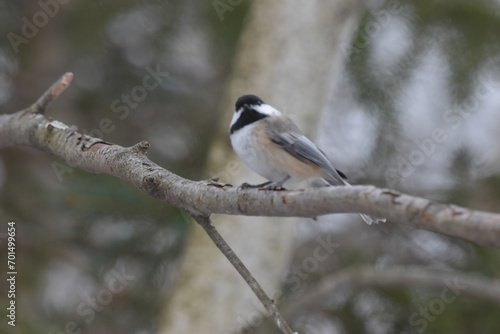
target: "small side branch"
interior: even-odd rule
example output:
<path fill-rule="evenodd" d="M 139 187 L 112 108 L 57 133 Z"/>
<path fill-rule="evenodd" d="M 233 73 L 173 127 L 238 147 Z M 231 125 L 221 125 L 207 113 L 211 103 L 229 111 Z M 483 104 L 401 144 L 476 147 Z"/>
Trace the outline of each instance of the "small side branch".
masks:
<path fill-rule="evenodd" d="M 219 249 L 243 278 L 273 318 L 275 323 L 282 333 L 287 334 L 294 334 L 294 333 L 280 313 L 276 305 L 273 300 L 269 298 L 263 289 L 250 272 L 222 237 L 218 232 L 212 223 L 212 222 L 208 216 L 193 216 L 193 218 L 198 224 L 202 226 L 208 235 Z"/>
<path fill-rule="evenodd" d="M 32 113 L 40 114 L 44 114 L 49 105 L 69 86 L 71 82 L 73 77 L 73 73 L 67 72 L 44 93 L 34 104 L 30 106 L 28 110 Z"/>
<path fill-rule="evenodd" d="M 377 287 L 383 287 L 387 288 L 396 287 L 411 287 L 446 288 L 452 291 L 457 296 L 463 294 L 500 304 L 500 282 L 483 277 L 476 274 L 469 274 L 460 272 L 431 270 L 427 268 L 415 267 L 388 267 L 381 270 L 377 270 L 371 266 L 357 266 L 324 277 L 307 292 L 305 294 L 298 303 L 294 305 L 285 312 L 288 316 L 293 317 L 302 310 L 306 310 L 312 305 L 317 304 L 317 300 L 324 298 L 328 295 L 330 299 L 335 294 L 350 288 Z"/>

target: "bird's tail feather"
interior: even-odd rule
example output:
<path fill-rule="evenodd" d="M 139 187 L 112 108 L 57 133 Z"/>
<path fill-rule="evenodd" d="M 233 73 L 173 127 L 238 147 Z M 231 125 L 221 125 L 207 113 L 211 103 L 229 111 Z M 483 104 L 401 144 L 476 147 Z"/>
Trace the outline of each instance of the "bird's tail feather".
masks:
<path fill-rule="evenodd" d="M 369 225 L 370 225 L 373 223 L 385 222 L 386 220 L 386 218 L 380 218 L 371 216 L 364 214 L 360 214 L 361 218 Z"/>

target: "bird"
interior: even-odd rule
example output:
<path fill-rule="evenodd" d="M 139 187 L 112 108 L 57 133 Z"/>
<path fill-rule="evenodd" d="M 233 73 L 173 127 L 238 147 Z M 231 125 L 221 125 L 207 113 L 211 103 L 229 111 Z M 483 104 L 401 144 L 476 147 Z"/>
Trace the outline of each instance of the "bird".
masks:
<path fill-rule="evenodd" d="M 295 123 L 287 116 L 264 101 L 256 95 L 246 94 L 238 98 L 235 104 L 235 110 L 229 128 L 230 141 L 235 152 L 245 165 L 269 181 L 254 186 L 244 182 L 239 188 L 259 188 L 269 190 L 284 190 L 283 185 L 289 181 L 299 182 L 304 181 L 310 181 L 317 185 L 319 180 L 323 185 L 342 186 L 350 186 L 344 173 L 336 169 L 322 151 L 310 140 L 306 137 Z M 378 218 L 363 214 L 359 214 L 367 224 L 385 222 L 386 218 Z"/>

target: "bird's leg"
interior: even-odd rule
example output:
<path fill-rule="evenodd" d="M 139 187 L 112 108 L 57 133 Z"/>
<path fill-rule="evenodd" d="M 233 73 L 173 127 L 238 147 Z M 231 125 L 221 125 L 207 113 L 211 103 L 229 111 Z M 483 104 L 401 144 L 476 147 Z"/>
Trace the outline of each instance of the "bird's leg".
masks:
<path fill-rule="evenodd" d="M 237 188 L 242 189 L 259 188 L 261 188 L 270 184 L 271 184 L 271 181 L 268 181 L 261 184 L 253 185 L 250 184 L 245 182 L 245 183 L 242 184 Z"/>
<path fill-rule="evenodd" d="M 286 190 L 286 189 L 282 187 L 284 183 L 290 179 L 290 177 L 288 174 L 285 178 L 278 182 L 269 184 L 261 188 L 261 189 L 268 190 Z"/>

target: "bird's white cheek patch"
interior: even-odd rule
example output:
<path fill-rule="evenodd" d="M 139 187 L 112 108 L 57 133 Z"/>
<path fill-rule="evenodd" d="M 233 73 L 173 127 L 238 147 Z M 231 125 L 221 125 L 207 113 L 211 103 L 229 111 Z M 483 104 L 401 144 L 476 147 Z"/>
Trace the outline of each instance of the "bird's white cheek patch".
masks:
<path fill-rule="evenodd" d="M 234 113 L 231 121 L 230 125 L 229 129 L 230 128 L 236 123 L 238 119 L 241 114 L 241 110 L 238 111 Z"/>
<path fill-rule="evenodd" d="M 254 105 L 254 109 L 259 112 L 265 115 L 272 116 L 280 116 L 281 114 L 282 113 L 273 107 L 267 104 L 261 104 L 263 105 L 255 106 Z"/>

